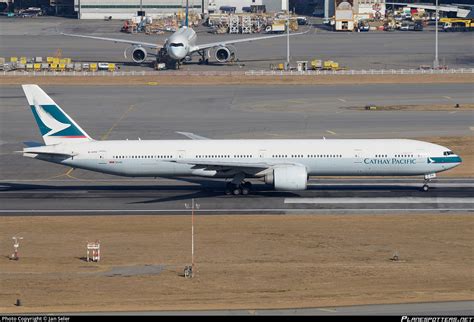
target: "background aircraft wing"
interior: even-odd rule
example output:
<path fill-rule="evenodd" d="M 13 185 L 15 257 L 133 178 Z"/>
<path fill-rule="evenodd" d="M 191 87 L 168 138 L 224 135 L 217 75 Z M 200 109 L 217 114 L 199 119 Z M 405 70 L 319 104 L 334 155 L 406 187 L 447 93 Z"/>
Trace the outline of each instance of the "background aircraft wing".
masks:
<path fill-rule="evenodd" d="M 192 48 L 192 52 L 194 52 L 200 50 L 212 48 L 221 46 L 225 46 L 231 44 L 246 42 L 250 42 L 255 41 L 267 39 L 282 37 L 287 37 L 287 34 L 278 34 L 280 35 L 275 35 L 265 36 L 246 38 L 231 40 L 217 42 L 205 44 L 197 45 Z M 292 36 L 301 35 L 309 32 L 311 30 L 307 30 L 307 31 L 299 33 L 294 33 L 289 35 Z"/>
<path fill-rule="evenodd" d="M 178 132 L 178 131 L 174 133 L 177 133 L 183 135 L 193 140 L 210 140 L 210 138 L 204 137 L 193 133 L 187 132 Z"/>
<path fill-rule="evenodd" d="M 128 40 L 111 38 L 82 35 L 74 34 L 69 34 L 61 33 L 62 35 L 74 37 L 85 38 L 98 40 L 107 41 L 118 43 L 121 43 L 135 45 L 141 45 L 139 46 L 155 49 L 161 48 L 164 46 L 161 44 L 156 44 L 144 42 Z"/>

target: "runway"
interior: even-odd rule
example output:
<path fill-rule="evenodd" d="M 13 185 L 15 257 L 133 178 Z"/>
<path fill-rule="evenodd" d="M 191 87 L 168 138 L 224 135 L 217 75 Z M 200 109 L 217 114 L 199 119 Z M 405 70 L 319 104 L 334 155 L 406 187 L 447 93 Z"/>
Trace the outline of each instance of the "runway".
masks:
<path fill-rule="evenodd" d="M 310 180 L 308 191 L 296 192 L 273 191 L 269 186 L 254 181 L 254 191 L 248 196 L 225 196 L 223 181 L 209 180 L 198 183 L 199 179 L 193 178 L 187 182 L 171 180 L 88 181 L 60 180 L 24 182 L 0 182 L 0 215 L 167 215 L 171 214 L 178 215 L 189 214 L 191 210 L 185 207 L 194 198 L 199 205 L 198 214 L 244 214 L 248 215 L 269 214 L 310 214 L 321 215 L 334 213 L 343 214 L 382 214 L 426 212 L 435 214 L 449 212 L 474 212 L 474 179 L 455 179 L 439 180 L 433 183 L 429 192 L 421 192 L 421 180 L 401 179 Z"/>

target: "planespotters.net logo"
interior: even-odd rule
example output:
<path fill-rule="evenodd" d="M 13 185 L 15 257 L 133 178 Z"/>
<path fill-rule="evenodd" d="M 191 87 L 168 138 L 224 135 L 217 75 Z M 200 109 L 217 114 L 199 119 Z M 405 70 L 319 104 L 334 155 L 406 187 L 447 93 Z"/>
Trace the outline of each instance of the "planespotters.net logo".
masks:
<path fill-rule="evenodd" d="M 419 317 L 414 317 L 402 316 L 401 321 L 404 322 L 474 322 L 474 317 L 438 317 L 440 316 L 432 317 L 425 317 L 427 316 Z"/>

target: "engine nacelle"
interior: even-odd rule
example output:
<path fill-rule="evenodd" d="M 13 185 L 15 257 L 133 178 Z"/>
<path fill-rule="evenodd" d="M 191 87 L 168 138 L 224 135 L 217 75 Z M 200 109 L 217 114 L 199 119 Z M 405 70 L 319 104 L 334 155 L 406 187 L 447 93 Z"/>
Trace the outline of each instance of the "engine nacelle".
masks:
<path fill-rule="evenodd" d="M 147 57 L 147 51 L 142 47 L 133 47 L 131 55 L 132 55 L 132 60 L 136 63 L 141 63 L 145 61 Z"/>
<path fill-rule="evenodd" d="M 278 167 L 274 168 L 272 172 L 265 175 L 265 183 L 269 184 L 273 184 L 275 190 L 298 191 L 307 189 L 308 174 L 306 168 L 303 166 L 286 166 Z"/>
<path fill-rule="evenodd" d="M 215 57 L 218 62 L 223 63 L 228 62 L 234 55 L 234 51 L 227 47 L 220 47 L 216 50 L 215 55 Z"/>

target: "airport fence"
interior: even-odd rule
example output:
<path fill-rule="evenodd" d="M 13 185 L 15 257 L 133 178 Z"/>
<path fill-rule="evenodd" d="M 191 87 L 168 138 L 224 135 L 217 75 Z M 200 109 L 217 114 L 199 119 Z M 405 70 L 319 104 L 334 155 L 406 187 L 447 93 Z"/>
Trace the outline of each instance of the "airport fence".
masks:
<path fill-rule="evenodd" d="M 435 74 L 474 74 L 474 68 L 459 68 L 455 69 L 385 69 L 379 70 L 375 69 L 363 70 L 316 70 L 300 71 L 260 70 L 238 71 L 187 71 L 183 70 L 179 71 L 128 71 L 110 72 L 106 71 L 88 72 L 67 71 L 59 72 L 37 71 L 3 71 L 0 75 L 5 76 L 76 76 L 80 77 L 97 76 L 120 77 L 121 76 L 163 76 L 167 75 L 172 76 L 308 76 L 331 75 L 406 75 Z"/>
<path fill-rule="evenodd" d="M 379 70 L 375 69 L 363 70 L 318 70 L 296 71 L 293 70 L 289 71 L 271 70 L 273 71 L 261 70 L 252 70 L 245 72 L 246 75 L 253 76 L 289 76 L 334 75 L 408 75 L 431 74 L 474 74 L 474 68 L 459 68 L 457 69 L 385 69 Z"/>

